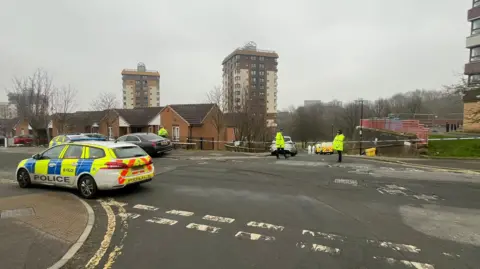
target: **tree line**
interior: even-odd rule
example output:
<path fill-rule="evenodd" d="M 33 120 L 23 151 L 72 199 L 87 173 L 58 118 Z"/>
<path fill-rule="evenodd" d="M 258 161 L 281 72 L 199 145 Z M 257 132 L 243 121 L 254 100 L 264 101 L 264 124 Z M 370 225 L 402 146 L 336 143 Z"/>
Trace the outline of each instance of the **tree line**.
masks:
<path fill-rule="evenodd" d="M 18 118 L 27 120 L 32 128 L 33 134 L 38 137 L 45 137 L 49 140 L 51 139 L 48 130 L 49 123 L 54 116 L 57 121 L 61 123 L 57 128 L 61 134 L 69 123 L 69 118 L 78 106 L 78 90 L 70 85 L 56 85 L 52 77 L 46 70 L 38 69 L 31 75 L 20 77 L 13 77 L 11 85 L 6 91 L 9 103 L 14 106 Z M 118 107 L 118 102 L 115 93 L 105 92 L 100 92 L 96 97 L 91 99 L 90 109 L 96 111 L 101 111 L 113 109 Z"/>

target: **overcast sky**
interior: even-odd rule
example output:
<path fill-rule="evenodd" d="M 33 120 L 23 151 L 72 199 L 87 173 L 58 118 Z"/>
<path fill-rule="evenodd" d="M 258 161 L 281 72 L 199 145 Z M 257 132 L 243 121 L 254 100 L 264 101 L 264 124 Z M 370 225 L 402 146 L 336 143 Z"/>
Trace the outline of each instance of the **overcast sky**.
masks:
<path fill-rule="evenodd" d="M 326 0 L 246 0 L 238 1 L 216 0 L 154 0 L 150 1 L 100 0 L 66 1 L 62 0 L 18 0 L 2 2 L 0 9 L 0 88 L 9 88 L 12 77 L 32 74 L 36 68 L 44 68 L 52 75 L 57 85 L 69 84 L 79 90 L 79 109 L 89 109 L 89 100 L 101 92 L 116 92 L 121 100 L 122 84 L 120 72 L 124 68 L 136 68 L 137 62 L 144 62 L 148 68 L 161 72 L 161 104 L 205 102 L 205 93 L 221 83 L 222 59 L 236 48 L 251 40 L 256 42 L 261 49 L 275 50 L 279 55 L 279 108 L 286 108 L 290 105 L 301 105 L 305 99 L 331 100 L 336 99 L 347 101 L 359 98 L 373 99 L 420 88 L 434 89 L 456 81 L 468 57 L 465 40 L 470 31 L 466 12 L 472 5 L 472 0 L 344 0 L 340 1 Z M 2 94 L 0 100 L 6 100 L 6 96 Z"/>

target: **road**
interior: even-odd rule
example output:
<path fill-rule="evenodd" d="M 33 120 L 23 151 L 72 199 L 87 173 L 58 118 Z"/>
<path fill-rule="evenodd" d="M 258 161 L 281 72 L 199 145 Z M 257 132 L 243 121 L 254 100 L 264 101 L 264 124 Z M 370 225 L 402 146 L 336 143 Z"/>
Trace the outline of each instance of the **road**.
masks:
<path fill-rule="evenodd" d="M 277 160 L 273 157 L 221 156 L 206 153 L 204 157 L 172 156 L 154 159 L 157 173 L 155 180 L 135 190 L 102 193 L 99 201 L 90 201 L 96 212 L 96 227 L 87 243 L 67 268 L 202 268 L 356 268 L 478 268 L 480 261 L 480 176 L 438 172 L 346 157 L 343 164 L 336 164 L 334 156 L 323 156 L 300 154 L 293 158 Z"/>

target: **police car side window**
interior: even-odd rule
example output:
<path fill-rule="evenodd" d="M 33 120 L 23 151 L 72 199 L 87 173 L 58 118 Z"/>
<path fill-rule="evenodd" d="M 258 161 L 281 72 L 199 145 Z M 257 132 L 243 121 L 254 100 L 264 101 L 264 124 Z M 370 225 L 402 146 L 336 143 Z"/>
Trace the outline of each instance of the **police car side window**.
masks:
<path fill-rule="evenodd" d="M 58 147 L 54 147 L 46 151 L 42 154 L 42 159 L 58 159 L 61 153 L 65 146 L 56 146 Z"/>
<path fill-rule="evenodd" d="M 120 137 L 116 140 L 121 141 L 125 141 L 127 137 L 128 136 L 123 136 L 121 137 Z"/>
<path fill-rule="evenodd" d="M 103 149 L 91 147 L 89 147 L 89 159 L 96 159 L 105 157 L 105 153 Z"/>
<path fill-rule="evenodd" d="M 83 146 L 74 145 L 70 145 L 66 151 L 63 157 L 63 159 L 80 159 L 82 154 Z"/>

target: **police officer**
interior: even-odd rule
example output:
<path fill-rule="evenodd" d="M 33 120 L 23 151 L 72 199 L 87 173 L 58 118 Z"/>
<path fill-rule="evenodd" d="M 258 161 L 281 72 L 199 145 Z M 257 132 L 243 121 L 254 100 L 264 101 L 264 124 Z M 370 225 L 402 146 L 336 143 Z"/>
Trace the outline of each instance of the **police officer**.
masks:
<path fill-rule="evenodd" d="M 280 151 L 282 152 L 286 160 L 288 158 L 286 152 L 284 148 L 285 148 L 285 144 L 283 134 L 283 130 L 282 127 L 278 133 L 277 131 L 276 138 L 276 156 L 278 160 L 279 158 Z"/>
<path fill-rule="evenodd" d="M 162 126 L 164 125 L 161 125 L 159 130 L 158 132 L 158 136 L 160 136 L 166 138 L 168 137 L 168 133 L 166 129 Z"/>
<path fill-rule="evenodd" d="M 338 130 L 333 142 L 333 149 L 337 151 L 338 155 L 338 162 L 342 162 L 342 155 L 344 148 L 344 141 L 345 137 L 342 132 L 341 130 Z"/>

